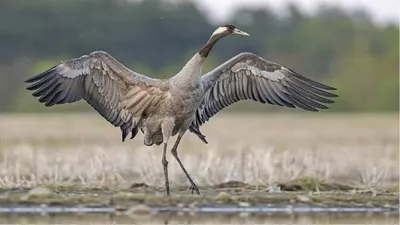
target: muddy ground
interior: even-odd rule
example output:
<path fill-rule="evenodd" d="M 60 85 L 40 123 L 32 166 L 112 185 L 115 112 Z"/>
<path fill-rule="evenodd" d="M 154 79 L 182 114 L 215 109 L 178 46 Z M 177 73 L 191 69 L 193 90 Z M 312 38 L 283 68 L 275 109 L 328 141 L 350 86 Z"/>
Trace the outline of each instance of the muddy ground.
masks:
<path fill-rule="evenodd" d="M 251 206 L 281 206 L 298 205 L 330 207 L 381 207 L 394 208 L 399 207 L 399 196 L 398 187 L 376 190 L 363 190 L 340 184 L 316 183 L 303 181 L 277 184 L 278 190 L 271 192 L 267 186 L 255 186 L 233 181 L 212 186 L 200 187 L 201 195 L 191 194 L 189 187 L 173 187 L 171 196 L 166 196 L 163 188 L 150 186 L 143 183 L 133 184 L 130 188 L 122 190 L 116 190 L 100 188 L 58 187 L 54 186 L 38 187 L 31 189 L 0 189 L 0 204 L 4 206 L 24 206 L 31 205 L 62 206 L 113 207 L 116 211 L 131 212 L 150 212 L 151 207 L 173 206 L 194 208 L 204 206 L 238 206 L 242 207 Z"/>

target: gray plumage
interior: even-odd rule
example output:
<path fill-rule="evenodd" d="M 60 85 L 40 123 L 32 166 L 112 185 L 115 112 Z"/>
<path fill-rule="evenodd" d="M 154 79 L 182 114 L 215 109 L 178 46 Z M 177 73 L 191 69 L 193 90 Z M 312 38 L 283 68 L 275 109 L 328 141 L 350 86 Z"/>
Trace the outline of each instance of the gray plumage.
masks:
<path fill-rule="evenodd" d="M 149 146 L 154 144 L 159 145 L 164 143 L 162 162 L 165 176 L 167 194 L 169 194 L 169 186 L 166 155 L 167 144 L 169 137 L 179 135 L 171 151 L 192 185 L 192 191 L 200 192 L 182 164 L 178 156 L 177 148 L 182 137 L 187 130 L 195 134 L 207 144 L 205 137 L 200 131 L 200 126 L 224 108 L 240 100 L 249 100 L 292 108 L 296 107 L 311 111 L 316 111 L 327 108 L 324 104 L 334 103 L 328 98 L 338 96 L 327 91 L 336 89 L 307 78 L 290 69 L 275 63 L 267 61 L 251 53 L 240 53 L 203 76 L 201 72 L 202 64 L 214 45 L 220 38 L 232 34 L 249 35 L 231 25 L 226 25 L 218 28 L 213 34 L 207 43 L 195 54 L 177 74 L 169 79 L 163 80 L 150 78 L 127 68 L 107 53 L 103 51 L 96 51 L 88 55 L 62 62 L 46 71 L 27 80 L 30 85 L 26 88 L 33 92 L 32 96 L 39 97 L 39 101 L 48 106 L 74 102 L 84 99 L 111 124 L 121 129 L 123 142 L 130 133 L 133 139 L 140 130 L 144 135 L 144 144 Z"/>
<path fill-rule="evenodd" d="M 320 103 L 330 104 L 335 102 L 326 97 L 336 97 L 336 95 L 325 90 L 335 90 L 335 88 L 316 82 L 305 77 L 288 68 L 286 68 L 276 63 L 267 61 L 251 53 L 242 53 L 237 55 L 208 73 L 202 76 L 202 82 L 205 92 L 203 100 L 199 108 L 197 109 L 195 118 L 188 129 L 197 135 L 207 144 L 205 136 L 201 134 L 199 127 L 222 109 L 240 100 L 252 100 L 254 101 L 293 108 L 297 107 L 310 111 L 318 111 L 318 109 L 327 109 L 328 107 Z"/>

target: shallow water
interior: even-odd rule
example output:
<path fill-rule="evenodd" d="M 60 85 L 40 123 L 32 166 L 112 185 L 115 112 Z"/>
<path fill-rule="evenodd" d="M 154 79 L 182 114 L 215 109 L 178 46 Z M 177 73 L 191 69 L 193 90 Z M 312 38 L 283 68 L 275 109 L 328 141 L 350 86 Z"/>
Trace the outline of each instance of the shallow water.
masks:
<path fill-rule="evenodd" d="M 377 207 L 373 208 L 363 207 L 317 207 L 301 206 L 289 207 L 285 206 L 277 207 L 240 207 L 226 206 L 193 208 L 175 207 L 154 207 L 145 212 L 127 213 L 120 212 L 111 207 L 98 208 L 88 207 L 33 207 L 31 206 L 5 207 L 0 207 L 0 223 L 5 224 L 114 224 L 223 224 L 399 224 L 399 207 Z"/>
<path fill-rule="evenodd" d="M 162 213 L 164 214 L 146 215 L 123 215 L 101 214 L 69 214 L 41 215 L 33 214 L 29 215 L 13 214 L 6 214 L 0 215 L 0 223 L 3 224 L 399 224 L 398 214 L 380 214 L 348 213 L 344 214 L 340 213 L 328 214 L 330 213 L 306 214 L 269 214 L 256 215 L 240 214 L 224 215 L 216 214 L 210 215 L 206 214 L 196 215 L 188 215 L 170 214 Z"/>
<path fill-rule="evenodd" d="M 295 206 L 291 205 L 269 206 L 244 206 L 244 207 L 232 205 L 221 205 L 219 206 L 185 207 L 172 206 L 158 207 L 146 207 L 144 212 L 150 214 L 170 213 L 185 214 L 251 214 L 296 214 L 319 213 L 365 213 L 369 214 L 374 213 L 399 214 L 400 211 L 399 206 L 375 207 L 324 207 L 301 205 Z M 80 214 L 85 213 L 121 213 L 115 207 L 83 207 L 49 206 L 43 205 L 41 206 L 0 206 L 0 214 L 67 214 L 76 213 Z"/>

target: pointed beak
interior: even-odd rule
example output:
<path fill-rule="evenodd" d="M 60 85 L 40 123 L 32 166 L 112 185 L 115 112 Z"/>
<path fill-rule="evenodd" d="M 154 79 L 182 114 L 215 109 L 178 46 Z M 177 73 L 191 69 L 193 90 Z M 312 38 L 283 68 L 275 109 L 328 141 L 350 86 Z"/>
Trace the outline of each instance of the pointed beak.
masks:
<path fill-rule="evenodd" d="M 236 34 L 246 36 L 251 36 L 249 34 L 236 28 L 233 30 L 233 34 Z"/>

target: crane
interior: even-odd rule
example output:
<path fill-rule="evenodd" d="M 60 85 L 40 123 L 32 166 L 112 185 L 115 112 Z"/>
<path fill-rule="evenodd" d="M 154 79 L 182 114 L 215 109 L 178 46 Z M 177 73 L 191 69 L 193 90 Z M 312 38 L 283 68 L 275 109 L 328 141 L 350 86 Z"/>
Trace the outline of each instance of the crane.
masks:
<path fill-rule="evenodd" d="M 206 74 L 202 75 L 202 65 L 217 41 L 224 37 L 231 35 L 250 36 L 245 32 L 240 30 L 233 25 L 223 25 L 216 29 L 204 46 L 199 49 L 178 73 L 168 79 L 155 79 L 141 74 L 126 67 L 105 51 L 96 51 L 78 58 L 70 59 L 62 62 L 45 71 L 26 80 L 29 84 L 26 88 L 42 103 L 49 107 L 53 105 L 77 102 L 83 99 L 111 124 L 121 129 L 123 142 L 130 133 L 133 140 L 140 130 L 144 135 L 144 144 L 147 146 L 163 144 L 161 160 L 164 172 L 166 194 L 170 195 L 168 172 L 168 162 L 166 158 L 168 142 L 171 136 L 178 136 L 171 150 L 172 155 L 175 158 L 191 184 L 192 193 L 200 194 L 199 189 L 183 165 L 178 155 L 178 146 L 183 136 L 188 130 L 199 137 L 203 142 L 207 143 L 205 136 L 200 132 L 200 127 L 213 116 L 226 107 L 241 100 L 252 100 L 257 102 L 293 108 L 299 108 L 310 111 L 316 111 L 329 108 L 323 104 L 335 103 L 330 98 L 339 96 L 330 92 L 336 88 L 312 80 L 288 68 L 276 63 L 268 61 L 252 53 L 243 52 L 233 57 Z"/>

